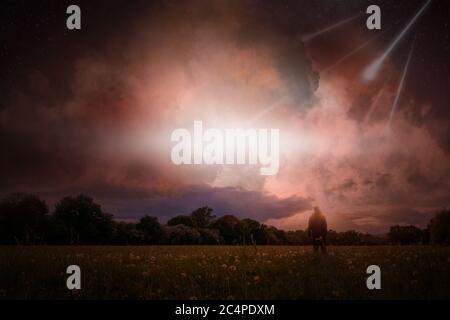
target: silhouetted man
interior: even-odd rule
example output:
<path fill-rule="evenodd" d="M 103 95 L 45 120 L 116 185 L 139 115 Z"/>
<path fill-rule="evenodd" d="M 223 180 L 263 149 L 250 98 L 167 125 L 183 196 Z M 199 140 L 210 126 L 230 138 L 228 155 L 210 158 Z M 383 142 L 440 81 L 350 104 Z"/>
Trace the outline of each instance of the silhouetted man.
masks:
<path fill-rule="evenodd" d="M 326 253 L 326 246 L 327 224 L 326 219 L 318 207 L 314 207 L 314 212 L 309 219 L 308 224 L 308 232 L 310 237 L 312 238 L 314 250 L 316 253 L 320 246 L 322 253 Z"/>

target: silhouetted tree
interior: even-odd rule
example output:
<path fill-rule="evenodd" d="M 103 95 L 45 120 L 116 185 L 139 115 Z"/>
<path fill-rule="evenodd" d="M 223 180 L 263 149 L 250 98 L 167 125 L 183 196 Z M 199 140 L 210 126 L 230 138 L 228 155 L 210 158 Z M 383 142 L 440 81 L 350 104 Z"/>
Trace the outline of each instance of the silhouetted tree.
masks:
<path fill-rule="evenodd" d="M 212 222 L 213 222 L 215 217 L 212 213 L 213 211 L 214 210 L 208 207 L 201 207 L 192 212 L 190 216 L 191 216 L 194 222 L 194 226 L 198 228 L 205 228 L 209 227 Z"/>
<path fill-rule="evenodd" d="M 414 226 L 402 226 L 396 225 L 390 227 L 390 232 L 389 230 L 388 236 L 392 243 L 396 244 L 407 245 L 417 244 L 422 243 L 423 235 L 422 230 Z"/>
<path fill-rule="evenodd" d="M 75 197 L 66 197 L 57 204 L 53 215 L 49 215 L 46 203 L 34 195 L 22 194 L 11 194 L 0 201 L 0 244 L 38 244 L 42 243 L 59 244 L 118 244 L 125 245 L 158 244 L 238 244 L 256 245 L 275 244 L 305 245 L 311 242 L 305 230 L 299 230 L 286 232 L 251 219 L 239 219 L 231 214 L 216 219 L 211 208 L 203 207 L 194 211 L 189 215 L 179 215 L 169 220 L 166 226 L 162 226 L 156 217 L 145 216 L 136 223 L 114 221 L 111 215 L 103 212 L 100 205 L 95 203 L 92 198 L 82 195 Z M 351 230 L 343 232 L 328 231 L 328 243 L 335 245 L 378 245 L 391 243 L 408 244 L 429 243 L 429 238 L 433 244 L 450 244 L 450 210 L 441 210 L 430 222 L 425 231 L 413 226 L 392 226 L 388 234 L 382 235 L 365 234 Z"/>
<path fill-rule="evenodd" d="M 136 228 L 136 224 L 132 223 L 122 222 L 116 222 L 115 225 L 114 239 L 113 243 L 119 245 L 138 245 L 144 243 L 144 233 Z"/>
<path fill-rule="evenodd" d="M 271 226 L 266 228 L 266 235 L 267 239 L 265 243 L 275 245 L 286 244 L 287 242 L 285 231 L 277 229 L 276 227 Z"/>
<path fill-rule="evenodd" d="M 9 195 L 0 201 L 0 242 L 6 244 L 32 244 L 44 242 L 48 225 L 48 207 L 44 200 L 40 200 L 36 195 L 18 193 Z"/>
<path fill-rule="evenodd" d="M 435 214 L 433 218 L 430 223 L 430 239 L 432 244 L 443 244 L 447 245 L 450 244 L 450 210 L 445 209 Z"/>
<path fill-rule="evenodd" d="M 164 236 L 164 232 L 161 226 L 157 219 L 159 218 L 147 216 L 142 217 L 136 227 L 139 230 L 143 233 L 143 239 L 146 244 L 161 244 L 163 240 Z"/>
<path fill-rule="evenodd" d="M 262 245 L 267 244 L 267 228 L 265 225 L 261 224 L 257 221 L 252 219 L 244 219 L 240 221 L 239 226 L 241 234 L 242 244 L 253 244 Z"/>
<path fill-rule="evenodd" d="M 62 232 L 62 240 L 64 243 L 77 244 L 103 244 L 110 243 L 114 235 L 114 230 L 112 216 L 103 212 L 100 205 L 96 204 L 93 199 L 84 195 L 80 195 L 76 197 L 65 197 L 56 205 L 54 214 L 55 222 L 59 227 Z"/>
<path fill-rule="evenodd" d="M 341 244 L 346 245 L 357 245 L 361 244 L 361 240 L 360 235 L 359 233 L 353 230 L 342 232 L 340 238 Z"/>
<path fill-rule="evenodd" d="M 193 244 L 198 244 L 200 241 L 200 233 L 195 229 L 182 224 L 178 224 L 174 226 L 166 226 L 165 231 L 167 235 L 168 240 L 168 244 L 188 245 Z"/>
<path fill-rule="evenodd" d="M 341 244 L 339 240 L 340 240 L 340 237 L 338 232 L 334 230 L 330 229 L 327 234 L 327 240 L 328 244 L 335 245 L 339 245 Z"/>
<path fill-rule="evenodd" d="M 174 226 L 180 224 L 188 226 L 193 228 L 196 227 L 197 227 L 196 224 L 191 216 L 181 215 L 174 217 L 169 220 L 168 219 L 167 225 L 170 226 Z"/>
<path fill-rule="evenodd" d="M 220 234 L 220 231 L 216 229 L 205 228 L 201 228 L 197 230 L 200 234 L 200 238 L 199 242 L 200 244 L 211 245 L 215 245 L 223 243 L 223 239 Z"/>
<path fill-rule="evenodd" d="M 222 237 L 225 244 L 239 244 L 239 239 L 241 235 L 239 228 L 239 219 L 232 215 L 226 215 L 219 218 L 212 224 L 212 228 L 219 230 L 220 234 Z"/>

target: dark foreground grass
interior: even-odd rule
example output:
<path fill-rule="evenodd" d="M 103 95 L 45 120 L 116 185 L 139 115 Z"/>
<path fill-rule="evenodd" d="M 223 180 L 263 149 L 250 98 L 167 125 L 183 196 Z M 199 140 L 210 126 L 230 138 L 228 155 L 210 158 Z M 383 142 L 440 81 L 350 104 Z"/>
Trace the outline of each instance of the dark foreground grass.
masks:
<path fill-rule="evenodd" d="M 0 299 L 296 299 L 450 299 L 450 248 L 421 246 L 401 247 L 388 246 L 370 247 L 330 247 L 327 256 L 313 254 L 310 247 L 282 246 L 239 247 L 223 246 L 145 246 L 141 247 L 89 246 L 56 247 L 50 246 L 28 247 L 0 247 Z M 70 291 L 66 288 L 66 267 L 72 264 L 79 265 L 82 271 L 82 290 Z M 372 264 L 380 265 L 382 273 L 382 289 L 369 291 L 366 286 L 366 267 Z"/>

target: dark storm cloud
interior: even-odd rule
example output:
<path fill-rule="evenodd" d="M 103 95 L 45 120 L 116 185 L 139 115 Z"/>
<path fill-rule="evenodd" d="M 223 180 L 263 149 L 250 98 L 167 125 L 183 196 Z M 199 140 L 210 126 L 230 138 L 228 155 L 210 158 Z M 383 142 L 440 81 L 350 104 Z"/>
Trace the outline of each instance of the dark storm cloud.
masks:
<path fill-rule="evenodd" d="M 304 198 L 297 196 L 293 196 L 286 198 L 282 198 L 259 191 L 250 191 L 239 188 L 231 187 L 211 187 L 206 185 L 187 186 L 184 190 L 170 196 L 165 195 L 149 197 L 128 198 L 126 204 L 110 199 L 104 201 L 104 207 L 115 212 L 121 212 L 116 216 L 119 218 L 126 218 L 137 219 L 146 214 L 157 216 L 164 220 L 179 214 L 188 214 L 199 207 L 208 206 L 214 209 L 215 214 L 221 216 L 227 214 L 232 214 L 241 218 L 251 218 L 261 221 L 289 217 L 295 214 L 311 209 L 311 199 Z"/>

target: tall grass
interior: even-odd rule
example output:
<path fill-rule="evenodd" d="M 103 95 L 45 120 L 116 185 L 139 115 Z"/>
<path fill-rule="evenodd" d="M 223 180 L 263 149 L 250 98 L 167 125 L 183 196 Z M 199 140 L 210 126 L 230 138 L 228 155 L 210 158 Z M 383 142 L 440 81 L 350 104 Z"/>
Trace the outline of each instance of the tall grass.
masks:
<path fill-rule="evenodd" d="M 386 246 L 374 247 L 330 247 L 327 255 L 314 254 L 311 247 L 293 246 L 156 246 L 132 247 L 98 246 L 58 247 L 48 246 L 28 247 L 0 247 L 0 298 L 7 299 L 433 299 L 448 299 L 450 295 L 450 248 L 421 246 L 401 247 Z M 81 267 L 82 290 L 69 291 L 66 287 L 66 267 L 72 263 Z M 366 286 L 366 267 L 372 264 L 380 265 L 382 273 L 382 289 L 370 291 Z"/>

